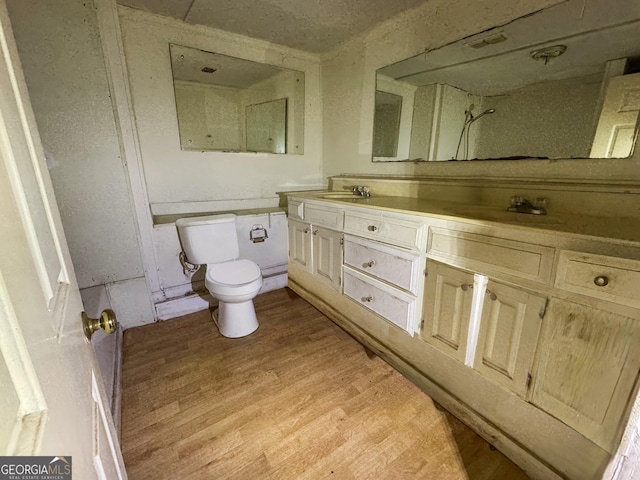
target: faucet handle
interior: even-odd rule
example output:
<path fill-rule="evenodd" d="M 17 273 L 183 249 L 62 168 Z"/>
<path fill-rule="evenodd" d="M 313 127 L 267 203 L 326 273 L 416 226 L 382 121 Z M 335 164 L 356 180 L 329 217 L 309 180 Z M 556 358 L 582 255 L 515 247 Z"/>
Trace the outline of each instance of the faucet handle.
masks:
<path fill-rule="evenodd" d="M 515 196 L 511 197 L 511 205 L 518 205 L 523 203 L 524 202 L 524 198 L 521 196 Z"/>
<path fill-rule="evenodd" d="M 370 196 L 370 192 L 369 187 L 365 186 L 353 186 L 352 189 L 353 193 L 360 196 L 368 197 Z"/>
<path fill-rule="evenodd" d="M 535 197 L 533 204 L 535 208 L 539 209 L 543 209 L 546 207 L 547 199 L 543 197 L 537 197 L 536 199 Z"/>

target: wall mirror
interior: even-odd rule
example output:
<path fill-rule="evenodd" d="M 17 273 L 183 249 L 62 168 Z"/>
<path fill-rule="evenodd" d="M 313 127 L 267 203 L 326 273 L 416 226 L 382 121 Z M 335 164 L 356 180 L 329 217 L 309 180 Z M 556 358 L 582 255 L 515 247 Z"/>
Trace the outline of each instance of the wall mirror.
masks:
<path fill-rule="evenodd" d="M 382 68 L 377 71 L 373 142 L 373 161 L 432 161 L 486 159 L 555 158 L 623 158 L 632 155 L 638 129 L 638 114 L 640 110 L 640 9 L 634 0 L 569 0 L 563 3 L 445 46 Z M 392 124 L 382 93 L 401 97 L 401 109 L 397 124 Z"/>
<path fill-rule="evenodd" d="M 303 72 L 283 68 L 174 44 L 169 44 L 181 150 L 243 152 L 261 152 L 277 154 L 304 154 L 304 93 L 305 77 Z"/>

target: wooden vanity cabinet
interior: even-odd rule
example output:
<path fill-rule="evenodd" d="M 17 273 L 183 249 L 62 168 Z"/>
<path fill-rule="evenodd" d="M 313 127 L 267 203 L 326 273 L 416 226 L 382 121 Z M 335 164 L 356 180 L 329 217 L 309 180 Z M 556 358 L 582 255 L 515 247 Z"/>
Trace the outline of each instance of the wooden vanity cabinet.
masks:
<path fill-rule="evenodd" d="M 427 275 L 423 303 L 420 338 L 443 353 L 450 356 L 464 364 L 465 360 L 470 319 L 474 279 L 473 274 L 433 261 L 427 261 Z"/>
<path fill-rule="evenodd" d="M 319 280 L 337 290 L 341 291 L 342 275 L 342 232 L 307 223 L 290 219 L 288 228 L 289 244 L 289 261 L 293 262 L 315 276 Z"/>
<path fill-rule="evenodd" d="M 612 452 L 621 433 L 621 423 L 637 384 L 640 367 L 640 322 L 637 308 L 640 304 L 638 285 L 640 281 L 640 261 L 573 251 L 563 250 L 559 255 L 555 286 L 557 294 L 564 293 L 563 298 L 551 298 L 539 349 L 538 367 L 534 380 L 532 403 L 573 428 L 606 450 Z"/>
<path fill-rule="evenodd" d="M 424 258 L 417 253 L 406 248 L 352 235 L 345 234 L 344 243 L 344 294 L 360 305 L 375 313 L 413 336 L 418 321 L 420 292 L 423 278 L 421 267 Z M 383 232 L 390 229 L 388 222 L 378 219 L 377 224 Z M 416 229 L 410 237 L 414 242 L 418 235 Z M 350 218 L 359 218 L 352 214 Z"/>
<path fill-rule="evenodd" d="M 428 261 L 425 288 L 420 338 L 442 352 L 469 366 L 491 380 L 525 398 L 530 385 L 532 365 L 546 303 L 545 298 L 517 288 L 491 280 L 477 281 L 474 274 L 433 261 Z M 478 296 L 474 310 L 473 295 Z"/>
<path fill-rule="evenodd" d="M 521 397 L 526 398 L 531 384 L 533 364 L 547 302 L 545 297 L 489 279 L 485 292 L 479 331 L 477 347 L 475 351 L 473 368 L 486 377 L 507 388 Z"/>
<path fill-rule="evenodd" d="M 341 232 L 317 226 L 311 226 L 311 232 L 312 254 L 312 274 L 337 290 L 341 290 L 342 278 L 342 241 L 343 236 Z"/>
<path fill-rule="evenodd" d="M 289 256 L 289 261 L 295 263 L 304 269 L 310 271 L 312 267 L 311 258 L 311 224 L 295 220 L 289 217 L 288 224 Z"/>
<path fill-rule="evenodd" d="M 534 380 L 532 403 L 578 431 L 607 451 L 613 452 L 620 433 L 621 423 L 635 387 L 640 367 L 640 321 L 636 318 L 562 299 L 554 298 L 550 302 L 544 330 L 539 346 L 539 361 Z"/>
<path fill-rule="evenodd" d="M 475 223 L 344 204 L 312 202 L 300 198 L 289 204 L 290 286 L 365 344 L 382 355 L 438 401 L 525 468 L 533 478 L 598 479 L 616 450 L 639 383 L 640 359 L 640 246 L 576 235 L 557 235 L 545 231 Z"/>

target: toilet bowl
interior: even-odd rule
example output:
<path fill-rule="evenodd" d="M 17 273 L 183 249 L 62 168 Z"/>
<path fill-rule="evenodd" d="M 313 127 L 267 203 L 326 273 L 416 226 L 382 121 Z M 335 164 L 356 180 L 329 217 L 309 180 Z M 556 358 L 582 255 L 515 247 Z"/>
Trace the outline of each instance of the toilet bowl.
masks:
<path fill-rule="evenodd" d="M 211 314 L 222 336 L 233 338 L 243 337 L 254 332 L 259 325 L 252 299 L 259 293 L 262 286 L 262 277 L 260 267 L 252 261 L 239 258 L 239 247 L 235 223 L 236 216 L 232 214 L 225 214 L 177 219 L 176 224 L 184 251 L 189 262 L 198 265 L 206 265 L 205 285 L 212 296 L 218 300 L 218 308 Z"/>
<path fill-rule="evenodd" d="M 259 292 L 262 286 L 262 279 L 261 272 L 257 264 L 245 259 L 207 265 L 207 270 L 205 280 L 205 286 L 214 298 L 219 299 L 218 307 L 212 314 L 220 332 L 224 337 L 235 338 L 242 337 L 253 333 L 259 326 L 253 303 L 253 299 Z"/>

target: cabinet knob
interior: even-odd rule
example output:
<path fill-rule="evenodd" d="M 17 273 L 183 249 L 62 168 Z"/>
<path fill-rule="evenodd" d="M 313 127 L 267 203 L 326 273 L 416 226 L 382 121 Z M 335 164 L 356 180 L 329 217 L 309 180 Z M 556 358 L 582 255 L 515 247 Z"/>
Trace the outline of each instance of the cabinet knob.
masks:
<path fill-rule="evenodd" d="M 305 234 L 308 234 L 310 230 L 309 228 L 305 228 L 304 231 Z"/>
<path fill-rule="evenodd" d="M 374 232 L 378 230 L 378 227 L 374 225 L 369 225 L 368 228 L 369 231 Z"/>
<path fill-rule="evenodd" d="M 315 229 L 317 230 L 313 230 L 312 234 L 315 235 L 317 235 L 319 231 L 320 230 Z"/>
<path fill-rule="evenodd" d="M 375 265 L 375 261 L 373 260 L 370 261 L 365 263 L 363 263 L 363 268 L 370 268 L 374 266 Z"/>
<path fill-rule="evenodd" d="M 609 284 L 609 279 L 607 276 L 603 275 L 599 275 L 594 278 L 594 283 L 596 286 L 603 287 Z"/>
<path fill-rule="evenodd" d="M 460 287 L 463 291 L 468 291 L 468 290 L 473 288 L 473 284 L 462 283 Z"/>
<path fill-rule="evenodd" d="M 361 301 L 366 303 L 371 302 L 373 301 L 373 297 L 369 296 L 367 297 L 363 297 L 362 296 Z"/>

